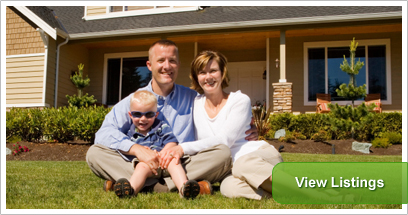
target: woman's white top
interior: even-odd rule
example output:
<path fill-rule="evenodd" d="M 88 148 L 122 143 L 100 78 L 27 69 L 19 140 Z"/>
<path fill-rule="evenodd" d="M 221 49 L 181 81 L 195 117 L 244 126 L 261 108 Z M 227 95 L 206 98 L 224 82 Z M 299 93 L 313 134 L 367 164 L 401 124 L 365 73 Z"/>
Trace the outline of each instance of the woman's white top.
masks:
<path fill-rule="evenodd" d="M 225 144 L 230 148 L 233 161 L 234 163 L 239 157 L 257 150 L 262 145 L 266 143 L 265 141 L 249 141 L 245 140 L 246 135 L 245 132 L 249 129 L 252 116 L 251 102 L 249 97 L 239 91 L 235 92 L 231 92 L 224 107 L 219 111 L 218 115 L 213 118 L 209 117 L 204 107 L 206 99 L 205 95 L 200 95 L 195 98 L 193 115 L 194 119 L 196 141 L 191 142 L 187 142 L 180 144 L 183 149 L 185 154 L 192 155 L 197 153 L 200 151 L 219 144 Z"/>

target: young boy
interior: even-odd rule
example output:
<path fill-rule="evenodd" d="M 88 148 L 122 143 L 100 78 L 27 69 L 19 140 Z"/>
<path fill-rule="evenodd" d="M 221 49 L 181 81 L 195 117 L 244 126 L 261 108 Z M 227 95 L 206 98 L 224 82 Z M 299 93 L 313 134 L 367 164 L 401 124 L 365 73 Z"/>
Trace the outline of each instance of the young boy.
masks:
<path fill-rule="evenodd" d="M 141 145 L 156 151 L 156 155 L 160 157 L 160 150 L 178 145 L 177 140 L 172 131 L 170 126 L 164 122 L 156 119 L 159 113 L 157 110 L 157 99 L 153 93 L 144 90 L 135 92 L 130 102 L 130 110 L 128 113 L 133 123 L 127 135 L 137 144 Z M 125 155 L 120 152 L 120 153 L 125 159 L 132 160 L 135 166 L 134 171 L 129 181 L 124 178 L 119 179 L 114 186 L 114 190 L 117 196 L 120 197 L 135 195 L 142 189 L 148 177 L 160 177 L 160 175 L 154 175 L 148 164 L 141 162 L 134 156 Z M 194 198 L 199 194 L 200 190 L 199 184 L 194 180 L 188 180 L 184 170 L 181 164 L 176 165 L 176 159 L 171 158 L 173 154 L 169 154 L 171 161 L 167 169 L 170 174 L 173 181 L 177 187 L 182 198 Z M 161 173 L 160 169 L 158 169 L 157 173 Z M 162 155 L 159 159 L 164 159 Z"/>

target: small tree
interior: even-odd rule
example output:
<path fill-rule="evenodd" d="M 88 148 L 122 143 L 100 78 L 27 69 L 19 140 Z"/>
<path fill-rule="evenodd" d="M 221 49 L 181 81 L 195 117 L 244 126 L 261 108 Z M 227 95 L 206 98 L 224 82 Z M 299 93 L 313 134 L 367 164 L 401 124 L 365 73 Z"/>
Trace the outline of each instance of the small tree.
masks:
<path fill-rule="evenodd" d="M 89 86 L 90 82 L 90 80 L 87 75 L 84 79 L 83 77 L 83 73 L 84 63 L 83 65 L 82 63 L 78 65 L 78 71 L 76 71 L 74 75 L 70 76 L 70 78 L 72 82 L 77 88 L 78 96 L 76 95 L 71 96 L 67 95 L 66 96 L 67 99 L 70 106 L 75 106 L 79 107 L 93 105 L 97 100 L 93 98 L 95 97 L 92 95 L 93 96 L 88 96 L 88 94 L 83 95 L 83 89 L 88 86 Z"/>
<path fill-rule="evenodd" d="M 358 45 L 359 44 L 355 42 L 355 38 L 354 37 L 352 43 L 351 41 L 350 50 L 350 65 L 344 55 L 344 60 L 342 65 L 340 65 L 340 69 L 345 72 L 350 76 L 350 80 L 348 85 L 344 83 L 340 85 L 339 89 L 336 89 L 337 95 L 350 100 L 352 101 L 352 107 L 354 107 L 354 100 L 361 98 L 366 96 L 366 85 L 360 86 L 356 87 L 356 80 L 355 76 L 358 75 L 360 69 L 364 66 L 364 62 L 361 62 L 360 59 L 356 63 L 355 60 L 355 53 Z"/>
<path fill-rule="evenodd" d="M 355 63 L 355 53 L 358 45 L 355 41 L 354 37 L 350 47 L 350 65 L 344 55 L 344 60 L 342 65 L 340 65 L 341 70 L 347 73 L 350 77 L 350 81 L 348 85 L 344 83 L 340 85 L 340 86 L 336 91 L 338 95 L 344 98 L 352 100 L 352 106 L 340 106 L 336 103 L 335 105 L 329 104 L 331 111 L 332 117 L 330 118 L 330 122 L 334 131 L 339 130 L 349 132 L 351 132 L 352 138 L 355 139 L 355 132 L 361 128 L 366 123 L 370 123 L 372 119 L 372 113 L 368 110 L 373 106 L 367 107 L 364 103 L 356 108 L 354 108 L 354 100 L 361 98 L 366 96 L 366 85 L 356 87 L 356 81 L 355 77 L 359 72 L 359 71 L 365 64 L 359 60 Z"/>

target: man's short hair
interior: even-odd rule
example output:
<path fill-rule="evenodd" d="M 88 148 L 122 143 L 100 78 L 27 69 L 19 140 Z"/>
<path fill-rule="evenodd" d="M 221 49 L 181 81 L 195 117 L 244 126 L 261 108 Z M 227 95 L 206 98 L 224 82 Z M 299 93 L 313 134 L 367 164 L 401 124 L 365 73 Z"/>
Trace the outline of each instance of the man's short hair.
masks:
<path fill-rule="evenodd" d="M 165 47 L 170 46 L 174 46 L 176 48 L 177 56 L 177 60 L 179 56 L 178 55 L 178 48 L 175 42 L 174 42 L 170 40 L 164 39 L 160 39 L 162 40 L 159 40 L 155 42 L 150 46 L 149 51 L 149 61 L 151 60 L 150 57 L 153 53 L 152 52 L 153 47 L 157 45 L 163 46 Z"/>

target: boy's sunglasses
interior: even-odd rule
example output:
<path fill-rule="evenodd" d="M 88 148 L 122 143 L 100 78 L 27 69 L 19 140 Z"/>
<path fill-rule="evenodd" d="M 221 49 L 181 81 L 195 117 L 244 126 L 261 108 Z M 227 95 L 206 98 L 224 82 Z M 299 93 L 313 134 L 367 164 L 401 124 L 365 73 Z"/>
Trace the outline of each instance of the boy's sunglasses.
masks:
<path fill-rule="evenodd" d="M 141 118 L 143 115 L 147 117 L 145 118 L 153 118 L 156 114 L 156 113 L 152 111 L 144 112 L 143 113 L 138 111 L 132 111 L 131 113 L 132 117 L 137 118 Z"/>

